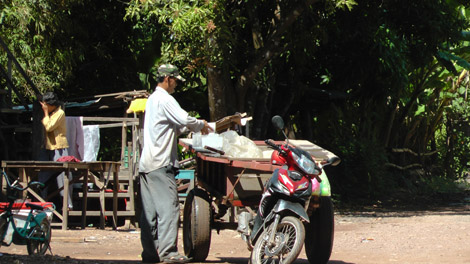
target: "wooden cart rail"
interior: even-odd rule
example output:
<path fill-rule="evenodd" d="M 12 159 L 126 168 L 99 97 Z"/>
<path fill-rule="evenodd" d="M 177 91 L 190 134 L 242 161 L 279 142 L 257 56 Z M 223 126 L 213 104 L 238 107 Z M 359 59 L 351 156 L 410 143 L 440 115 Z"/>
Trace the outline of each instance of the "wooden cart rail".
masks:
<path fill-rule="evenodd" d="M 179 144 L 187 149 L 196 153 L 197 168 L 196 169 L 196 184 L 201 186 L 213 195 L 225 200 L 236 206 L 246 206 L 258 204 L 260 198 L 266 181 L 271 177 L 273 171 L 280 167 L 270 163 L 270 157 L 256 158 L 243 158 L 226 156 L 211 152 L 196 152 L 192 147 L 192 139 L 180 139 Z M 306 140 L 290 140 L 289 143 L 299 147 L 308 152 L 318 160 L 323 160 L 333 156 L 334 154 Z M 263 152 L 268 150 L 273 151 L 262 141 L 253 141 Z M 275 141 L 276 144 L 283 144 L 283 141 Z"/>
<path fill-rule="evenodd" d="M 192 139 L 180 139 L 180 145 L 196 153 L 196 184 L 205 189 L 215 197 L 236 206 L 254 205 L 258 203 L 265 181 L 271 177 L 273 171 L 280 166 L 270 164 L 270 158 L 236 158 L 209 152 L 198 152 L 191 148 Z M 264 150 L 268 149 L 263 141 L 254 141 L 258 146 Z"/>

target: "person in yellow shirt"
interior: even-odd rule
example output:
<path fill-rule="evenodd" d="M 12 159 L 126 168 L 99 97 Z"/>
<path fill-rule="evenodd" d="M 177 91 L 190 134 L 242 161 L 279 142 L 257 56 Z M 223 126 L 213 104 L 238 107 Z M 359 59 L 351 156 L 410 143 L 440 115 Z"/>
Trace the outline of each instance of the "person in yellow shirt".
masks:
<path fill-rule="evenodd" d="M 41 151 L 40 158 L 41 161 L 56 161 L 61 157 L 68 156 L 68 149 L 69 145 L 66 136 L 67 132 L 65 112 L 61 107 L 62 103 L 58 98 L 56 94 L 52 92 L 46 92 L 42 98 L 41 104 L 44 115 L 42 122 L 44 129 L 45 136 L 44 145 Z M 39 181 L 45 183 L 46 185 L 42 192 L 43 199 L 47 197 L 48 183 L 52 176 L 55 176 L 53 172 L 44 171 L 44 172 L 39 173 Z M 63 188 L 65 172 L 64 172 L 57 176 L 57 188 Z M 68 206 L 69 210 L 73 209 L 72 202 L 72 186 L 69 187 Z M 64 192 L 63 190 L 59 193 L 63 196 Z M 71 181 L 71 175 L 67 175 Z"/>

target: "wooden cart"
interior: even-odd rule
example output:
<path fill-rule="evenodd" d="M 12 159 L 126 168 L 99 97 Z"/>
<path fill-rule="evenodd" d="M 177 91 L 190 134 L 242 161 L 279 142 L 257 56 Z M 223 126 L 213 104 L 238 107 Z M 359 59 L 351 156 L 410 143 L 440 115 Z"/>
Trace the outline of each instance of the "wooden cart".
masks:
<path fill-rule="evenodd" d="M 265 183 L 271 176 L 274 170 L 280 166 L 270 164 L 270 157 L 256 158 L 232 158 L 213 152 L 200 152 L 192 149 L 191 139 L 180 139 L 179 144 L 189 150 L 195 152 L 196 156 L 195 187 L 188 194 L 184 203 L 183 222 L 183 240 L 185 254 L 192 257 L 194 261 L 204 261 L 207 257 L 209 252 L 212 229 L 236 229 L 237 225 L 236 217 L 239 209 L 254 211 L 260 200 Z M 322 160 L 334 155 L 334 154 L 310 142 L 303 140 L 291 140 L 290 144 L 301 147 L 310 153 L 318 160 Z M 322 182 L 319 192 L 314 195 L 318 197 L 331 195 L 328 180 L 325 173 L 321 174 Z M 263 141 L 253 141 L 263 152 L 269 150 Z M 283 142 L 275 142 L 280 145 Z"/>

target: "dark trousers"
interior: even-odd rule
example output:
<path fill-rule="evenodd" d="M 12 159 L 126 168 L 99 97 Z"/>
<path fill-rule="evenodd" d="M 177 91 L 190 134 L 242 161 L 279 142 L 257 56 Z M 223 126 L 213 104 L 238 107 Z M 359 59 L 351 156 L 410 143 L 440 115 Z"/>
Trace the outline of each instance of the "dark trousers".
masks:
<path fill-rule="evenodd" d="M 140 188 L 142 203 L 142 214 L 140 220 L 141 229 L 142 259 L 153 261 L 177 253 L 177 244 L 179 220 L 179 205 L 176 180 L 175 181 L 176 170 L 171 166 L 167 166 L 148 173 L 140 173 Z"/>

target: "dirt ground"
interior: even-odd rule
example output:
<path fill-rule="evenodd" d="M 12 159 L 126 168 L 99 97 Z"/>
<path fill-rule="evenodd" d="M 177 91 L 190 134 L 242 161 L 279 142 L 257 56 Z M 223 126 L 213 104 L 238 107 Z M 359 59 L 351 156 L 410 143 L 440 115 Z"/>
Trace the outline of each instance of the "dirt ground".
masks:
<path fill-rule="evenodd" d="M 363 264 L 394 263 L 470 263 L 470 251 L 468 242 L 470 241 L 470 205 L 464 203 L 452 206 L 436 208 L 432 210 L 400 210 L 396 211 L 380 210 L 376 211 L 372 210 L 348 212 L 337 212 L 335 218 L 335 241 L 332 255 L 329 263 L 336 264 L 359 263 Z M 84 230 L 71 230 L 63 231 L 53 228 L 53 236 L 51 245 L 53 256 L 49 254 L 43 257 L 37 258 L 27 257 L 26 246 L 11 245 L 10 247 L 1 247 L 0 263 L 28 264 L 33 263 L 78 263 L 89 264 L 102 263 L 106 264 L 114 263 L 121 264 L 140 263 L 140 255 L 141 249 L 139 237 L 139 230 L 115 231 L 110 229 L 102 230 L 94 228 L 89 228 Z M 230 230 L 221 230 L 219 234 L 214 230 L 212 234 L 211 246 L 208 258 L 205 263 L 219 264 L 226 263 L 247 263 L 250 253 L 236 231 Z M 295 263 L 304 264 L 308 263 L 303 251 Z M 182 252 L 183 248 L 180 233 L 179 246 Z"/>

